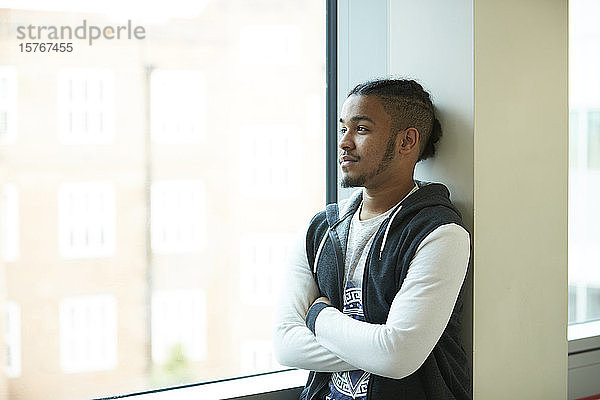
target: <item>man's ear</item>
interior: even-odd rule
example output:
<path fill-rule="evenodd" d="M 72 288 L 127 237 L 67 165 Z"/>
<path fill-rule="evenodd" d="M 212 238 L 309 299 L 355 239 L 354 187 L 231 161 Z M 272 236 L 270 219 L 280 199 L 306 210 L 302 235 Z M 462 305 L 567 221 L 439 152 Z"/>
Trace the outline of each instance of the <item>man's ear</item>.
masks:
<path fill-rule="evenodd" d="M 417 129 L 413 127 L 404 130 L 399 133 L 399 153 L 406 154 L 411 152 L 416 149 L 418 152 L 420 135 Z"/>

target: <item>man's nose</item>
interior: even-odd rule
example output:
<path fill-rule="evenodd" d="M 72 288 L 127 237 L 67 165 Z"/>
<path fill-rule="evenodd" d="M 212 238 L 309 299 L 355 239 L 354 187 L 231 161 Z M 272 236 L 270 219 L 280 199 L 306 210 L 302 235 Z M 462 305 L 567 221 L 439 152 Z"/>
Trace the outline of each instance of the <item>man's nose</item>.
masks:
<path fill-rule="evenodd" d="M 354 144 L 352 140 L 351 139 L 350 132 L 348 129 L 343 135 L 340 139 L 339 144 L 339 149 L 347 151 L 347 150 L 351 150 L 354 148 Z"/>

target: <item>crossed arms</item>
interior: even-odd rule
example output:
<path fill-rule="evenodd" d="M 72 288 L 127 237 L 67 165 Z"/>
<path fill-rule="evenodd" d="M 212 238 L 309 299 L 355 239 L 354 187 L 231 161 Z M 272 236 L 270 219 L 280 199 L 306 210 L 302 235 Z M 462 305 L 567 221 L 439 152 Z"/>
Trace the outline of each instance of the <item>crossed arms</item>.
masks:
<path fill-rule="evenodd" d="M 286 272 L 285 281 L 276 310 L 273 337 L 275 356 L 280 364 L 303 369 L 328 372 L 337 372 L 360 369 L 374 374 L 391 378 L 400 379 L 413 373 L 422 365 L 441 336 L 449 320 L 464 279 L 468 265 L 470 252 L 470 241 L 468 232 L 455 223 L 439 226 L 421 242 L 410 264 L 407 276 L 393 301 L 385 324 L 373 324 L 356 320 L 331 307 L 324 308 L 315 319 L 315 335 L 305 324 L 306 315 L 314 300 L 321 296 L 308 264 L 304 235 L 298 242 L 292 253 Z"/>

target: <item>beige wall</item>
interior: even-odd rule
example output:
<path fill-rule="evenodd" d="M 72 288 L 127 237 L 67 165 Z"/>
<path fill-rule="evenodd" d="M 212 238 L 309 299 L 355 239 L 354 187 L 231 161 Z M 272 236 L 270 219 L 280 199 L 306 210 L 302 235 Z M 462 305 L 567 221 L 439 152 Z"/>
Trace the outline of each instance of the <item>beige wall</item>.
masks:
<path fill-rule="evenodd" d="M 475 1 L 474 14 L 475 38 L 474 191 L 475 212 L 474 271 L 474 385 L 476 398 L 505 399 L 509 395 L 519 394 L 520 398 L 566 399 L 567 367 L 567 183 L 568 161 L 567 44 L 567 2 L 559 0 L 497 1 Z"/>

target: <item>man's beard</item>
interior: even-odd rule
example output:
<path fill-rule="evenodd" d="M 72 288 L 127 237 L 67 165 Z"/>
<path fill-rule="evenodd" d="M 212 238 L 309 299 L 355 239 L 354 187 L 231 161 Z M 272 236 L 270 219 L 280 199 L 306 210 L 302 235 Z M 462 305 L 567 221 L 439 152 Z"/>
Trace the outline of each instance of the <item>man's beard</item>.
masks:
<path fill-rule="evenodd" d="M 361 176 L 354 178 L 347 176 L 342 177 L 341 183 L 341 187 L 343 188 L 362 187 L 364 184 L 366 180 L 366 176 L 365 175 L 361 175 Z"/>
<path fill-rule="evenodd" d="M 359 176 L 354 178 L 349 176 L 342 177 L 341 184 L 341 188 L 363 187 L 367 180 L 372 178 L 385 171 L 390 165 L 394 157 L 396 137 L 397 133 L 395 134 L 391 134 L 386 145 L 386 149 L 378 168 L 374 173 L 367 174 L 363 174 Z"/>

